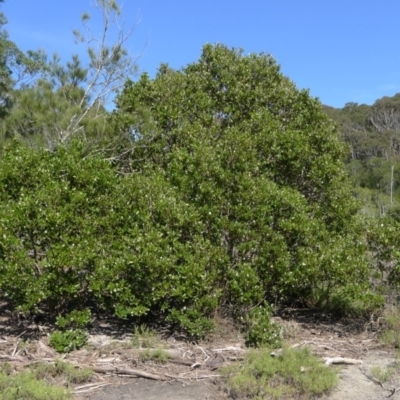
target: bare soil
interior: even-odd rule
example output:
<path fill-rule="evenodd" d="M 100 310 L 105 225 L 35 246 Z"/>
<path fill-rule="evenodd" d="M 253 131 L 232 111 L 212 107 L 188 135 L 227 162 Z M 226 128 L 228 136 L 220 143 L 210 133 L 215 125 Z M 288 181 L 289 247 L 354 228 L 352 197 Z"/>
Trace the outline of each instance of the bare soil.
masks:
<path fill-rule="evenodd" d="M 31 364 L 39 362 L 52 362 L 59 357 L 79 368 L 86 366 L 94 368 L 95 373 L 90 382 L 72 386 L 77 400 L 115 400 L 120 399 L 145 400 L 219 400 L 231 398 L 221 383 L 219 369 L 223 365 L 242 359 L 247 350 L 242 337 L 228 320 L 219 319 L 216 332 L 209 341 L 201 343 L 189 343 L 185 338 L 172 335 L 164 337 L 157 345 L 170 355 L 167 363 L 159 363 L 154 360 L 143 360 L 142 354 L 149 351 L 144 348 L 133 348 L 130 344 L 133 328 L 129 327 L 116 328 L 111 321 L 97 321 L 90 334 L 90 344 L 86 348 L 60 356 L 48 345 L 49 328 L 45 325 L 19 322 L 4 314 L 0 318 L 0 362 L 7 362 L 16 370 L 21 370 Z M 400 372 L 396 357 L 396 351 L 380 344 L 378 338 L 379 326 L 372 320 L 336 320 L 315 310 L 285 309 L 275 319 L 282 327 L 283 333 L 291 346 L 309 346 L 312 352 L 323 359 L 335 357 L 349 358 L 359 361 L 359 365 L 341 365 L 339 385 L 329 393 L 319 398 L 323 400 L 362 399 L 367 400 L 400 399 L 400 373 L 396 372 L 387 382 L 380 382 L 371 375 L 371 368 L 378 366 L 384 370 L 395 365 Z M 54 378 L 56 384 L 67 384 Z"/>

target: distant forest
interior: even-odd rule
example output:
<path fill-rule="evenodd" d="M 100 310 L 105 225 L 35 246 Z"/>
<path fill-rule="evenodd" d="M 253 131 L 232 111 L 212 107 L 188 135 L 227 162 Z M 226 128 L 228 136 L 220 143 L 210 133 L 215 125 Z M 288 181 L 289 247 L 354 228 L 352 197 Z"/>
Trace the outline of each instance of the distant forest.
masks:
<path fill-rule="evenodd" d="M 381 216 L 389 213 L 395 213 L 400 204 L 400 92 L 392 97 L 386 96 L 378 100 L 372 105 L 361 104 L 350 102 L 340 109 L 327 106 L 323 106 L 326 113 L 338 124 L 342 139 L 349 145 L 348 157 L 345 161 L 353 183 L 356 196 L 364 203 L 363 212 L 368 216 Z"/>

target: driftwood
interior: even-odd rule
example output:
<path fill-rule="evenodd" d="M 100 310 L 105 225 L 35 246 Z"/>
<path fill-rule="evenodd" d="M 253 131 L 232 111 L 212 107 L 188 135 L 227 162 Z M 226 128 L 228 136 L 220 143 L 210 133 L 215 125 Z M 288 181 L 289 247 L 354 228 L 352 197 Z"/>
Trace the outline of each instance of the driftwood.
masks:
<path fill-rule="evenodd" d="M 165 381 L 169 379 L 167 377 L 155 374 L 148 373 L 143 371 L 132 369 L 123 368 L 111 367 L 99 367 L 93 366 L 95 367 L 91 367 L 95 372 L 100 373 L 122 374 L 124 375 L 141 377 L 156 380 L 161 380 Z"/>
<path fill-rule="evenodd" d="M 96 360 L 96 363 L 100 364 L 104 364 L 104 363 L 108 364 L 116 362 L 120 362 L 121 360 L 119 358 L 115 357 L 110 357 L 112 358 L 98 358 L 100 359 Z"/>
<path fill-rule="evenodd" d="M 348 358 L 338 357 L 324 357 L 323 360 L 325 360 L 325 364 L 328 365 L 338 364 L 355 365 L 361 364 L 364 363 L 360 360 Z"/>
<path fill-rule="evenodd" d="M 178 351 L 174 349 L 160 349 L 168 355 L 168 362 L 174 364 L 187 366 L 191 367 L 195 361 L 181 357 L 179 351 Z M 137 353 L 145 352 L 149 352 L 149 349 L 135 349 L 130 352 L 130 354 L 133 358 Z M 117 349 L 119 350 L 113 350 L 112 352 L 117 354 L 126 355 L 128 355 L 126 351 L 121 350 Z M 99 363 L 113 362 L 113 358 L 109 358 L 105 359 L 99 359 L 98 362 Z"/>
<path fill-rule="evenodd" d="M 238 346 L 227 346 L 227 347 L 215 349 L 212 349 L 213 352 L 215 352 L 219 353 L 225 351 L 243 352 L 248 352 L 248 350 Z"/>
<path fill-rule="evenodd" d="M 171 363 L 175 364 L 188 366 L 192 367 L 193 363 L 193 361 L 181 358 L 175 358 L 169 357 L 168 360 L 169 363 Z"/>
<path fill-rule="evenodd" d="M 88 393 L 94 391 L 103 387 L 106 386 L 110 385 L 112 383 L 105 382 L 103 383 L 94 383 L 81 386 L 75 388 L 73 392 L 75 394 L 79 394 Z"/>
<path fill-rule="evenodd" d="M 114 354 L 127 355 L 131 355 L 133 356 L 137 354 L 137 353 L 141 353 L 156 350 L 161 350 L 169 355 L 169 357 L 175 358 L 179 358 L 181 353 L 176 349 L 153 348 L 152 348 L 134 348 L 130 349 L 115 349 L 111 350 L 111 353 Z"/>
<path fill-rule="evenodd" d="M 28 358 L 20 356 L 16 355 L 12 356 L 6 355 L 0 355 L 0 360 L 11 361 L 26 362 Z"/>

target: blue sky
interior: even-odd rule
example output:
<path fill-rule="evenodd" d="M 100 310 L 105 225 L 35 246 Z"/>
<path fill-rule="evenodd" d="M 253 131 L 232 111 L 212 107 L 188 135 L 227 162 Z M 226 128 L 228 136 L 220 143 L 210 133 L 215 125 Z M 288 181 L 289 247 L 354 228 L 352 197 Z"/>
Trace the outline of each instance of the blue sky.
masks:
<path fill-rule="evenodd" d="M 400 91 L 400 0 L 189 0 L 123 0 L 123 13 L 126 26 L 137 25 L 128 46 L 132 54 L 142 54 L 138 61 L 139 69 L 153 75 L 160 63 L 166 62 L 175 68 L 179 68 L 197 60 L 205 43 L 222 43 L 232 47 L 242 47 L 245 53 L 264 52 L 273 56 L 281 66 L 282 72 L 296 83 L 299 88 L 308 88 L 313 96 L 319 97 L 322 103 L 336 107 L 342 107 L 348 102 L 372 104 L 377 98 L 394 95 Z M 5 0 L 1 7 L 9 21 L 7 28 L 11 37 L 23 50 L 43 48 L 50 53 L 56 51 L 66 60 L 68 56 L 79 51 L 74 43 L 71 31 L 80 27 L 80 16 L 85 10 L 94 13 L 93 0 Z M 91 22 L 95 29 L 99 20 L 95 19 Z"/>

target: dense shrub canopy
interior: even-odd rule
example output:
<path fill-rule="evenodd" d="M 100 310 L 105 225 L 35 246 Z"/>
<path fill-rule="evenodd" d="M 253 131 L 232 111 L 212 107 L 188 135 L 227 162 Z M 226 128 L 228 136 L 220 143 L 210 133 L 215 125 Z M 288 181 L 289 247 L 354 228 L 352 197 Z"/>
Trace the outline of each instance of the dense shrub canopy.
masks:
<path fill-rule="evenodd" d="M 332 122 L 325 115 L 318 100 L 310 97 L 308 91 L 299 91 L 290 80 L 283 76 L 274 60 L 266 55 L 244 55 L 242 51 L 229 49 L 221 45 L 206 45 L 198 62 L 176 71 L 163 64 L 154 80 L 145 74 L 136 82 L 128 82 L 117 103 L 119 110 L 114 117 L 133 134 L 138 147 L 133 167 L 138 171 L 145 169 L 163 170 L 166 181 L 176 189 L 183 201 L 195 207 L 206 229 L 203 234 L 213 245 L 222 249 L 226 257 L 223 269 L 220 273 L 224 295 L 235 303 L 259 302 L 261 298 L 280 299 L 296 298 L 304 300 L 322 293 L 328 294 L 334 287 L 365 282 L 367 269 L 363 261 L 363 247 L 358 234 L 359 225 L 355 216 L 357 207 L 352 198 L 350 186 L 342 163 L 345 149 Z"/>
<path fill-rule="evenodd" d="M 60 148 L 54 152 L 31 150 L 16 144 L 6 150 L 0 169 L 0 225 L 2 241 L 0 251 L 0 286 L 4 297 L 23 310 L 34 310 L 41 305 L 55 315 L 88 305 L 96 309 L 114 313 L 120 317 L 166 311 L 171 314 L 194 303 L 202 304 L 200 308 L 205 314 L 216 307 L 215 271 L 210 267 L 218 265 L 217 252 L 202 235 L 202 228 L 194 208 L 178 199 L 173 189 L 164 182 L 160 175 L 137 174 L 127 177 L 118 176 L 116 169 L 100 158 L 86 158 L 83 152 L 84 146 L 78 143 L 66 149 Z M 203 316 L 196 314 L 195 319 Z"/>
<path fill-rule="evenodd" d="M 136 82 L 128 81 L 118 99 L 111 126 L 131 134 L 129 169 L 125 158 L 109 163 L 103 153 L 88 153 L 87 144 L 76 141 L 49 151 L 28 149 L 15 142 L 5 149 L 0 168 L 0 289 L 3 296 L 23 310 L 35 310 L 42 307 L 56 315 L 84 307 L 111 312 L 118 316 L 161 316 L 195 334 L 201 334 L 209 325 L 208 319 L 219 305 L 229 305 L 232 311 L 242 313 L 263 301 L 279 303 L 290 301 L 326 304 L 336 297 L 358 296 L 366 286 L 368 273 L 356 210 L 342 162 L 344 151 L 334 126 L 322 111 L 319 101 L 310 97 L 308 91 L 299 91 L 269 56 L 244 53 L 221 46 L 205 45 L 199 61 L 177 71 L 163 64 L 154 80 L 145 74 Z"/>

